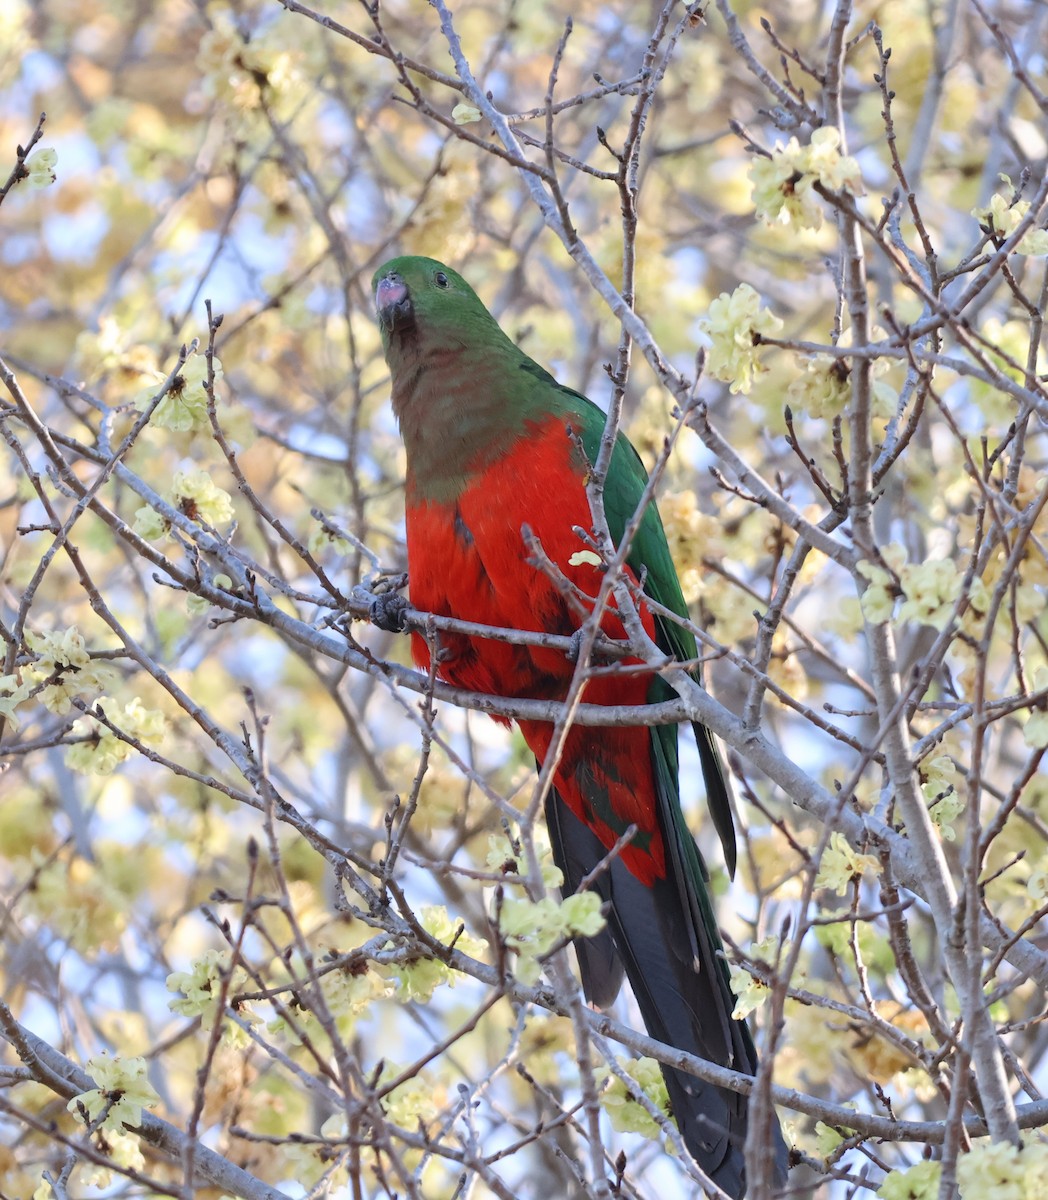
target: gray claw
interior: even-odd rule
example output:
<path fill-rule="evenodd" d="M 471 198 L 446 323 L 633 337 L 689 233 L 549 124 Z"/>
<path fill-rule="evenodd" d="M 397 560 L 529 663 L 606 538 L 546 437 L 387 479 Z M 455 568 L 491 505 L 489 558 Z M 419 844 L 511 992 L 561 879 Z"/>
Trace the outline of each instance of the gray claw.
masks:
<path fill-rule="evenodd" d="M 372 624 L 387 632 L 402 633 L 406 628 L 405 612 L 409 607 L 409 601 L 394 591 L 376 596 L 369 605 L 369 618 Z"/>

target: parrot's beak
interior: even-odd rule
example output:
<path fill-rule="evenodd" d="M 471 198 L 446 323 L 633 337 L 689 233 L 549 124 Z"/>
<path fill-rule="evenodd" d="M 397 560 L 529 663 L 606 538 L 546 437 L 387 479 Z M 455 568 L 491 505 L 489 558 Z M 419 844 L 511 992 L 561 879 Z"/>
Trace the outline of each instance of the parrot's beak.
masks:
<path fill-rule="evenodd" d="M 381 325 L 388 330 L 393 331 L 405 328 L 413 323 L 414 317 L 410 296 L 407 288 L 400 276 L 394 272 L 390 272 L 379 280 L 376 287 L 375 298 L 376 311 Z"/>

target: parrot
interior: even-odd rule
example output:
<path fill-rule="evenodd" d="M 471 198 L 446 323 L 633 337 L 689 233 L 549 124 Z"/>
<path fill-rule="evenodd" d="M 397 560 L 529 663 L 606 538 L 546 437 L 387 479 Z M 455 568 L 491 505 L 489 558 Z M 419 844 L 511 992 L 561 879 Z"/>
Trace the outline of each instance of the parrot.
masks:
<path fill-rule="evenodd" d="M 584 395 L 562 384 L 517 346 L 458 272 L 432 258 L 402 255 L 385 263 L 373 274 L 372 293 L 391 383 L 391 404 L 406 450 L 405 523 L 409 601 L 416 610 L 506 629 L 575 636 L 594 605 L 607 566 L 580 532 L 593 529 L 586 485 L 605 430 L 605 413 Z M 710 895 L 706 865 L 682 814 L 678 773 L 678 725 L 571 726 L 561 745 L 543 813 L 566 896 L 602 864 L 587 885 L 599 893 L 607 920 L 600 934 L 574 942 L 585 996 L 596 1008 L 608 1008 L 627 977 L 649 1034 L 670 1046 L 752 1076 L 758 1067 L 755 1046 L 745 1022 L 731 1017 L 735 1003 Z M 461 688 L 502 697 L 563 700 L 578 666 L 565 650 L 441 631 L 434 656 L 437 677 Z M 663 1065 L 672 1113 L 688 1151 L 709 1179 L 734 1198 L 744 1195 L 747 1097 Z M 696 670 L 697 642 L 687 628 L 646 604 L 646 599 L 686 620 L 688 613 L 657 507 L 647 505 L 629 545 L 625 569 L 644 629 L 664 653 Z M 588 704 L 635 706 L 675 697 L 666 679 L 635 657 L 590 673 L 580 697 Z M 649 479 L 637 451 L 621 432 L 614 444 L 603 492 L 606 523 L 617 548 Z M 709 809 L 732 876 L 737 856 L 729 786 L 709 729 L 693 724 Z M 553 724 L 531 719 L 516 722 L 540 769 L 550 752 Z M 612 594 L 600 618 L 601 635 L 623 641 L 627 633 Z M 372 620 L 402 630 L 403 596 L 400 610 L 375 601 Z M 775 1183 L 785 1184 L 788 1153 L 775 1120 Z M 429 642 L 413 631 L 412 656 L 420 670 L 431 670 Z M 608 865 L 609 852 L 631 835 Z"/>

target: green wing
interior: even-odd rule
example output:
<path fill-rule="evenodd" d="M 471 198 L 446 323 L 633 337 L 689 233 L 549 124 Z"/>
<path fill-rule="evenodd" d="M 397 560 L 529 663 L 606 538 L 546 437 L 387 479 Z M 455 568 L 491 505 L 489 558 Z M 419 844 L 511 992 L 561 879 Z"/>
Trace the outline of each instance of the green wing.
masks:
<path fill-rule="evenodd" d="M 645 593 L 662 606 L 686 619 L 688 612 L 658 511 L 653 502 L 647 507 L 630 548 L 628 564 L 639 577 L 643 571 Z M 613 453 L 603 500 L 611 536 L 617 544 L 640 501 L 649 477 L 639 456 L 624 434 L 620 434 Z M 709 729 L 696 721 L 693 725 L 706 787 L 708 807 L 720 840 L 730 876 L 734 876 L 736 861 L 736 842 L 726 773 Z M 656 615 L 656 639 L 661 649 L 684 663 L 698 658 L 695 637 L 679 623 Z M 596 460 L 605 423 L 605 414 L 584 396 L 564 388 L 583 423 L 582 445 L 591 461 Z M 677 731 L 675 725 L 654 726 L 652 735 L 660 741 L 659 759 L 673 775 L 673 793 L 677 793 Z M 648 696 L 653 702 L 672 698 L 675 694 L 669 684 L 657 677 Z M 678 795 L 673 820 L 683 824 Z M 694 666 L 691 673 L 701 683 L 701 670 Z"/>

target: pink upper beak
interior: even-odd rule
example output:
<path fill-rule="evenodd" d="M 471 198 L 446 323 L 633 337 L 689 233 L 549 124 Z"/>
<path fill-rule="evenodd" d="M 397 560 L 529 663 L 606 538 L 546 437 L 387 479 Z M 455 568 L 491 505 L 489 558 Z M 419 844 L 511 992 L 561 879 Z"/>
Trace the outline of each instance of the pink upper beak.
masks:
<path fill-rule="evenodd" d="M 377 286 L 375 300 L 377 313 L 381 314 L 385 310 L 407 299 L 408 294 L 405 284 L 396 276 L 386 276 L 380 280 Z"/>
<path fill-rule="evenodd" d="M 391 332 L 408 329 L 413 323 L 414 319 L 410 294 L 402 278 L 395 272 L 391 271 L 378 281 L 375 292 L 375 302 L 378 319 L 383 329 Z"/>

